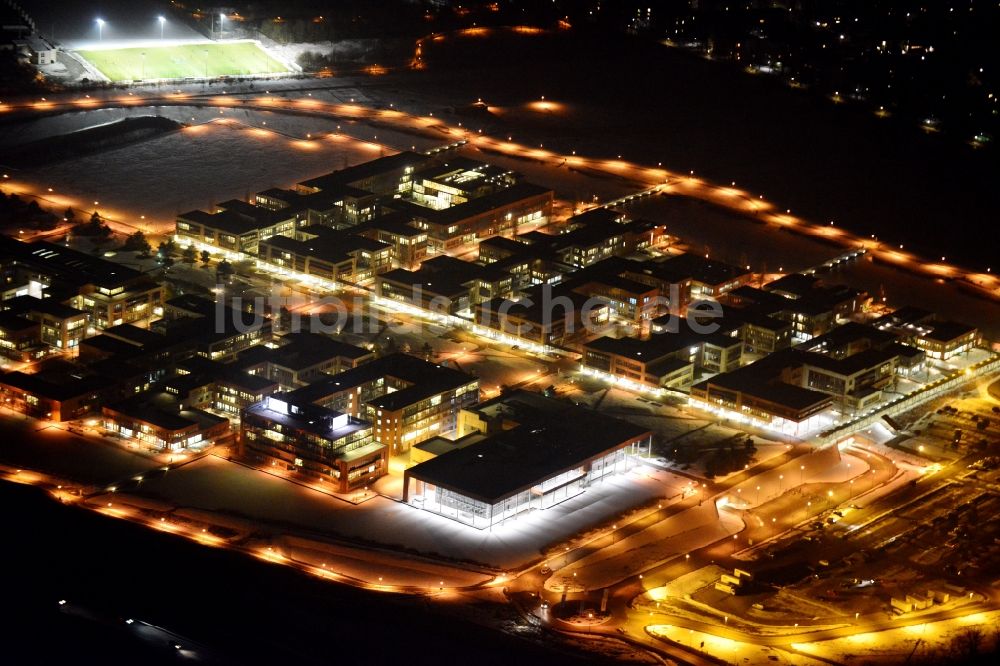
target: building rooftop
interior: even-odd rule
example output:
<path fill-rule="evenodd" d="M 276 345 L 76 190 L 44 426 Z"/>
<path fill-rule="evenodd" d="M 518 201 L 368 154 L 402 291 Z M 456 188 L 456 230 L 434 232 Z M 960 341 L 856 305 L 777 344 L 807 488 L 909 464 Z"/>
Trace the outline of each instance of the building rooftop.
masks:
<path fill-rule="evenodd" d="M 184 430 L 195 425 L 199 430 L 209 428 L 229 420 L 200 410 L 190 408 L 182 409 L 176 397 L 171 393 L 160 391 L 150 391 L 107 406 L 106 409 L 155 426 L 167 430 Z"/>
<path fill-rule="evenodd" d="M 86 347 L 93 350 L 120 357 L 133 356 L 142 352 L 141 348 L 117 338 L 112 337 L 104 334 L 99 334 L 88 338 L 85 338 L 79 342 L 81 349 Z"/>
<path fill-rule="evenodd" d="M 355 183 L 366 179 L 410 166 L 417 168 L 431 160 L 428 156 L 408 151 L 404 151 L 396 154 L 382 157 L 337 171 L 304 181 L 300 185 L 309 188 L 314 188 L 322 191 L 333 187 Z"/>
<path fill-rule="evenodd" d="M 885 315 L 874 321 L 873 325 L 880 328 L 891 327 L 913 327 L 918 325 L 922 326 L 928 322 L 932 321 L 935 317 L 934 313 L 925 309 L 912 306 L 905 306 Z"/>
<path fill-rule="evenodd" d="M 159 333 L 130 324 L 121 324 L 105 328 L 102 333 L 105 335 L 139 347 L 155 346 L 160 345 L 166 342 L 165 337 Z"/>
<path fill-rule="evenodd" d="M 813 366 L 838 375 L 849 376 L 880 366 L 892 360 L 896 355 L 892 350 L 874 349 L 867 349 L 842 358 L 834 358 L 818 352 L 798 351 L 804 365 Z"/>
<path fill-rule="evenodd" d="M 391 212 L 381 214 L 370 220 L 362 222 L 351 229 L 359 233 L 369 230 L 383 231 L 393 235 L 409 238 L 427 233 L 426 231 L 418 228 L 412 222 L 412 216 L 403 212 Z"/>
<path fill-rule="evenodd" d="M 290 399 L 299 404 L 320 402 L 328 397 L 381 378 L 391 377 L 412 385 L 376 399 L 370 403 L 388 409 L 394 409 L 401 404 L 409 404 L 448 390 L 453 390 L 477 381 L 475 376 L 441 365 L 436 364 L 402 353 L 394 353 L 374 360 L 292 391 L 289 395 Z"/>
<path fill-rule="evenodd" d="M 531 398 L 531 404 L 521 406 L 520 410 L 539 412 L 546 415 L 514 428 L 491 435 L 481 441 L 421 463 L 408 470 L 410 476 L 488 503 L 493 503 L 527 489 L 546 479 L 584 464 L 626 444 L 646 439 L 652 434 L 643 427 L 559 400 L 543 398 L 551 403 L 542 406 L 537 398 Z M 516 403 L 522 391 L 506 399 Z M 514 403 L 512 409 L 516 411 L 520 407 Z"/>
<path fill-rule="evenodd" d="M 727 327 L 732 323 L 744 323 L 761 328 L 777 332 L 791 327 L 791 323 L 787 321 L 771 316 L 751 307 L 745 308 L 728 307 L 724 309 L 724 315 L 723 319 L 720 323 L 723 327 Z"/>
<path fill-rule="evenodd" d="M 728 282 L 748 273 L 745 269 L 717 260 L 708 259 L 702 256 L 688 253 L 671 257 L 660 263 L 673 273 L 683 275 L 703 284 L 712 285 L 718 285 Z"/>
<path fill-rule="evenodd" d="M 383 281 L 406 285 L 412 288 L 419 285 L 427 294 L 444 296 L 456 300 L 469 295 L 469 288 L 460 279 L 450 275 L 431 273 L 422 270 L 414 271 L 403 269 L 394 269 L 378 275 L 379 281 Z"/>
<path fill-rule="evenodd" d="M 86 312 L 63 304 L 52 298 L 44 298 L 40 299 L 29 295 L 15 297 L 3 302 L 3 306 L 9 311 L 16 314 L 22 314 L 35 312 L 44 314 L 61 319 L 66 319 L 78 316 L 85 316 Z"/>
<path fill-rule="evenodd" d="M 29 329 L 38 327 L 40 323 L 31 321 L 9 311 L 0 311 L 0 330 L 11 332 L 23 331 Z"/>
<path fill-rule="evenodd" d="M 706 343 L 717 347 L 730 348 L 744 343 L 738 338 L 717 332 L 709 333 L 699 333 L 691 329 L 687 321 L 683 320 L 678 325 L 677 332 L 652 333 L 647 339 L 628 337 L 621 338 L 603 337 L 584 344 L 584 348 L 625 357 L 638 361 L 650 362 L 678 352 L 685 355 L 693 353 L 692 348 Z"/>
<path fill-rule="evenodd" d="M 65 374 L 58 377 L 52 377 L 39 374 L 28 374 L 18 371 L 0 375 L 0 383 L 25 391 L 39 397 L 57 401 L 64 401 L 84 394 L 105 390 L 115 382 L 109 379 L 96 375 Z"/>
<path fill-rule="evenodd" d="M 371 351 L 320 334 L 304 332 L 286 334 L 277 340 L 282 345 L 275 349 L 258 346 L 246 351 L 251 352 L 260 347 L 268 352 L 261 357 L 268 362 L 292 370 L 299 370 L 309 368 L 339 358 L 355 360 L 373 355 Z"/>
<path fill-rule="evenodd" d="M 566 221 L 571 225 L 604 225 L 609 223 L 618 224 L 624 222 L 627 218 L 625 214 L 617 210 L 603 207 L 596 207 L 574 215 Z"/>
<path fill-rule="evenodd" d="M 866 343 L 873 347 L 883 347 L 897 340 L 897 336 L 892 333 L 864 324 L 853 322 L 847 322 L 821 335 L 813 338 L 798 346 L 799 349 L 808 350 L 815 350 L 836 351 L 857 343 Z"/>
<path fill-rule="evenodd" d="M 802 362 L 799 352 L 793 349 L 785 349 L 773 353 L 759 360 L 732 371 L 716 375 L 695 385 L 695 389 L 706 390 L 711 385 L 735 391 L 798 411 L 819 407 L 832 401 L 831 396 L 820 392 L 786 383 L 780 380 L 784 369 L 801 366 Z"/>
<path fill-rule="evenodd" d="M 413 446 L 415 448 L 435 456 L 440 456 L 479 442 L 487 437 L 479 432 L 474 432 L 454 440 L 439 436 L 428 439 Z"/>
<path fill-rule="evenodd" d="M 362 430 L 371 428 L 371 422 L 313 404 L 297 402 L 291 395 L 279 393 L 268 397 L 246 409 L 246 413 L 255 415 L 282 426 L 311 433 L 332 442 Z"/>
<path fill-rule="evenodd" d="M 76 285 L 93 284 L 99 287 L 112 288 L 124 285 L 141 277 L 141 272 L 104 259 L 57 244 L 44 241 L 26 243 L 3 235 L 0 239 L 0 254 L 15 259 L 21 263 L 37 267 L 42 271 L 55 274 L 59 278 Z"/>
<path fill-rule="evenodd" d="M 795 299 L 802 296 L 814 289 L 819 285 L 820 281 L 817 277 L 800 273 L 791 273 L 764 285 L 765 290 L 783 295 L 787 294 Z"/>
<path fill-rule="evenodd" d="M 442 226 L 456 223 L 461 221 L 519 201 L 531 197 L 546 195 L 552 195 L 552 190 L 532 183 L 520 182 L 492 193 L 484 195 L 463 203 L 439 210 L 425 209 L 421 216 L 426 219 L 429 223 Z"/>
<path fill-rule="evenodd" d="M 958 322 L 947 320 L 934 320 L 926 324 L 931 330 L 921 336 L 922 338 L 940 342 L 950 342 L 958 338 L 975 333 L 976 327 Z"/>

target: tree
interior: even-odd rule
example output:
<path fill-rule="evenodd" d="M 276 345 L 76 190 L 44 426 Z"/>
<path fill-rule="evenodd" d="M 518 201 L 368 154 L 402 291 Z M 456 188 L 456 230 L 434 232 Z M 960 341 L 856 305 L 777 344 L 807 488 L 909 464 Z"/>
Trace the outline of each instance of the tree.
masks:
<path fill-rule="evenodd" d="M 91 237 L 95 239 L 106 239 L 111 236 L 112 232 L 110 228 L 102 219 L 97 211 L 94 211 L 89 220 L 86 222 L 78 224 L 74 227 L 74 232 L 79 235 Z"/>
<path fill-rule="evenodd" d="M 148 257 L 152 249 L 150 244 L 141 230 L 139 230 L 126 237 L 121 249 L 123 251 L 134 251 L 143 257 Z"/>
<path fill-rule="evenodd" d="M 279 308 L 278 319 L 278 325 L 277 329 L 280 331 L 292 332 L 292 312 L 287 306 L 283 305 Z"/>
<path fill-rule="evenodd" d="M 191 245 L 186 246 L 182 252 L 182 260 L 185 262 L 193 265 L 195 263 L 197 256 L 197 251 L 195 247 L 191 243 Z"/>
<path fill-rule="evenodd" d="M 969 627 L 952 639 L 950 647 L 954 656 L 958 658 L 973 659 L 979 655 L 984 641 L 985 636 L 981 630 L 977 627 Z"/>
<path fill-rule="evenodd" d="M 177 250 L 176 243 L 172 240 L 165 240 L 158 245 L 157 254 L 161 259 L 172 257 L 176 254 Z"/>
<path fill-rule="evenodd" d="M 228 260 L 224 259 L 218 263 L 216 270 L 217 279 L 220 281 L 228 281 L 233 274 L 234 270 L 232 265 Z"/>
<path fill-rule="evenodd" d="M 211 258 L 211 253 L 207 250 L 202 250 L 200 254 L 201 261 L 203 265 L 207 266 L 210 262 Z"/>

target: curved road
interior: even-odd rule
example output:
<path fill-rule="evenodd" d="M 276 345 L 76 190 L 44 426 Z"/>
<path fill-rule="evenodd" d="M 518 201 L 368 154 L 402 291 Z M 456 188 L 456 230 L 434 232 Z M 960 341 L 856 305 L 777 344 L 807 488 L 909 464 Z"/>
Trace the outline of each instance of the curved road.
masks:
<path fill-rule="evenodd" d="M 287 90 L 280 94 L 241 92 L 227 94 L 178 92 L 74 97 L 65 95 L 29 100 L 0 100 L 0 116 L 16 117 L 84 110 L 157 106 L 185 106 L 245 109 L 330 117 L 337 119 L 360 121 L 401 131 L 436 137 L 450 142 L 464 141 L 483 152 L 552 163 L 632 180 L 645 189 L 658 187 L 660 192 L 697 199 L 725 208 L 748 218 L 758 220 L 805 235 L 818 237 L 850 249 L 867 248 L 874 258 L 901 269 L 927 277 L 963 280 L 975 288 L 975 293 L 994 299 L 1000 298 L 1000 278 L 989 273 L 974 272 L 943 262 L 933 262 L 901 250 L 886 248 L 876 241 L 857 236 L 835 226 L 816 224 L 790 214 L 764 198 L 736 188 L 712 183 L 694 176 L 625 161 L 559 154 L 540 147 L 534 148 L 508 140 L 494 138 L 467 128 L 448 125 L 439 118 L 410 114 L 391 108 L 375 108 L 355 103 L 330 103 L 311 97 L 288 98 L 282 95 L 302 90 Z"/>

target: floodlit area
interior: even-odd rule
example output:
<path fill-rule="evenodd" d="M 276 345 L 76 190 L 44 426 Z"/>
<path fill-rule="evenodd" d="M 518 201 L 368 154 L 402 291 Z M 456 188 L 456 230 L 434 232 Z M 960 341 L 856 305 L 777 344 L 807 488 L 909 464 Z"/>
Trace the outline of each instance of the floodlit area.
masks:
<path fill-rule="evenodd" d="M 279 530 L 320 532 L 443 557 L 451 560 L 477 562 L 503 568 L 514 568 L 542 557 L 545 548 L 584 531 L 601 522 L 615 518 L 638 505 L 678 493 L 682 480 L 662 472 L 654 473 L 641 469 L 607 478 L 573 498 L 544 511 L 534 511 L 489 530 L 479 530 L 379 495 L 356 505 L 279 477 L 209 456 L 143 483 L 137 492 L 177 506 L 200 509 L 262 521 Z M 119 495 L 116 501 L 128 504 L 127 496 Z"/>
<path fill-rule="evenodd" d="M 125 48 L 92 48 L 76 52 L 112 81 L 200 78 L 260 74 L 275 74 L 289 72 L 288 66 L 270 55 L 257 43 L 251 41 L 180 44 L 162 46 L 145 45 Z"/>
<path fill-rule="evenodd" d="M 653 636 L 679 645 L 696 652 L 725 660 L 728 663 L 766 663 L 770 660 L 780 663 L 790 663 L 803 666 L 823 665 L 823 660 L 790 654 L 785 650 L 732 639 L 684 627 L 667 624 L 656 624 L 646 627 L 646 631 Z"/>
<path fill-rule="evenodd" d="M 982 168 L 945 151 L 809 113 L 801 102 L 820 89 L 758 97 L 741 70 L 766 71 L 755 60 L 781 41 L 769 18 L 765 50 L 739 47 L 763 32 L 762 19 L 733 48 L 717 48 L 719 32 L 700 29 L 697 49 L 682 10 L 664 37 L 661 10 L 639 11 L 624 36 L 598 11 L 508 29 L 552 44 L 492 43 L 511 8 L 411 2 L 372 21 L 365 7 L 212 6 L 150 0 L 94 6 L 29 1 L 11 55 L 23 65 L 24 82 L 0 94 L 0 260 L 6 280 L 0 324 L 0 485 L 39 496 L 56 517 L 18 511 L 13 571 L 30 570 L 25 553 L 49 534 L 63 565 L 21 577 L 51 611 L 100 600 L 112 626 L 161 641 L 168 652 L 195 657 L 181 631 L 247 648 L 241 662 L 324 659 L 343 642 L 375 664 L 384 645 L 428 661 L 543 663 L 579 656 L 610 662 L 853 665 L 946 663 L 1000 648 L 1000 280 L 982 241 Z M 898 42 L 874 51 L 941 64 L 949 44 L 924 47 L 899 24 Z M 788 24 L 838 40 L 832 52 L 858 54 L 859 26 L 798 22 Z M 552 660 L 487 645 L 494 630 L 527 647 L 557 647 Z M 455 44 L 473 37 L 504 64 L 483 65 Z M 996 72 L 964 62 L 961 70 L 988 95 Z M 161 560 L 183 575 L 165 593 L 150 576 Z M 860 146 L 923 159 L 846 159 Z M 992 155 L 995 126 L 975 127 L 979 154 Z M 952 141 L 952 118 L 933 121 L 934 142 Z M 389 617 L 392 641 L 365 634 Z M 658 52 L 688 49 L 677 69 Z M 809 71 L 802 52 L 781 71 Z M 846 88 L 836 103 L 869 104 Z M 523 2 L 524 22 L 548 15 Z M 687 2 L 700 23 L 716 14 Z M 619 37 L 633 56 L 614 58 Z M 90 543 L 105 545 L 93 567 Z M 492 653 L 480 659 L 464 638 Z M 665 93 L 673 81 L 691 94 Z"/>
<path fill-rule="evenodd" d="M 940 621 L 908 622 L 906 626 L 879 632 L 861 633 L 831 640 L 791 644 L 792 648 L 804 656 L 828 663 L 832 660 L 841 663 L 878 663 L 887 664 L 914 661 L 918 663 L 927 663 L 934 660 L 946 661 L 950 659 L 960 660 L 969 645 L 963 637 L 968 636 L 970 631 L 979 632 L 984 643 L 995 641 L 996 637 L 982 634 L 983 628 L 996 627 L 1000 619 L 1000 612 L 975 612 Z"/>

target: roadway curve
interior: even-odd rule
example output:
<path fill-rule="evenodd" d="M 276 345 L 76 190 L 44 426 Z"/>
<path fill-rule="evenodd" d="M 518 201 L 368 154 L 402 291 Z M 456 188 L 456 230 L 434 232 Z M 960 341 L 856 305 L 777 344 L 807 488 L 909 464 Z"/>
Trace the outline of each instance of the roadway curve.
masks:
<path fill-rule="evenodd" d="M 14 117 L 111 108 L 140 108 L 150 106 L 184 106 L 243 109 L 306 115 L 361 122 L 450 141 L 464 141 L 483 152 L 537 161 L 629 179 L 663 193 L 700 200 L 736 213 L 747 219 L 759 221 L 850 249 L 865 248 L 875 260 L 928 278 L 958 280 L 972 288 L 973 293 L 994 300 L 1000 300 L 1000 278 L 990 273 L 975 272 L 948 263 L 930 261 L 911 253 L 887 247 L 877 241 L 866 239 L 833 225 L 817 224 L 795 216 L 764 198 L 736 188 L 709 182 L 695 176 L 626 161 L 561 154 L 493 137 L 461 127 L 449 125 L 440 118 L 411 114 L 391 108 L 375 108 L 355 103 L 326 103 L 310 96 L 295 98 L 283 97 L 294 90 L 277 94 L 242 92 L 230 94 L 197 94 L 181 92 L 145 95 L 130 93 L 113 97 L 53 98 L 0 102 L 0 116 Z"/>

